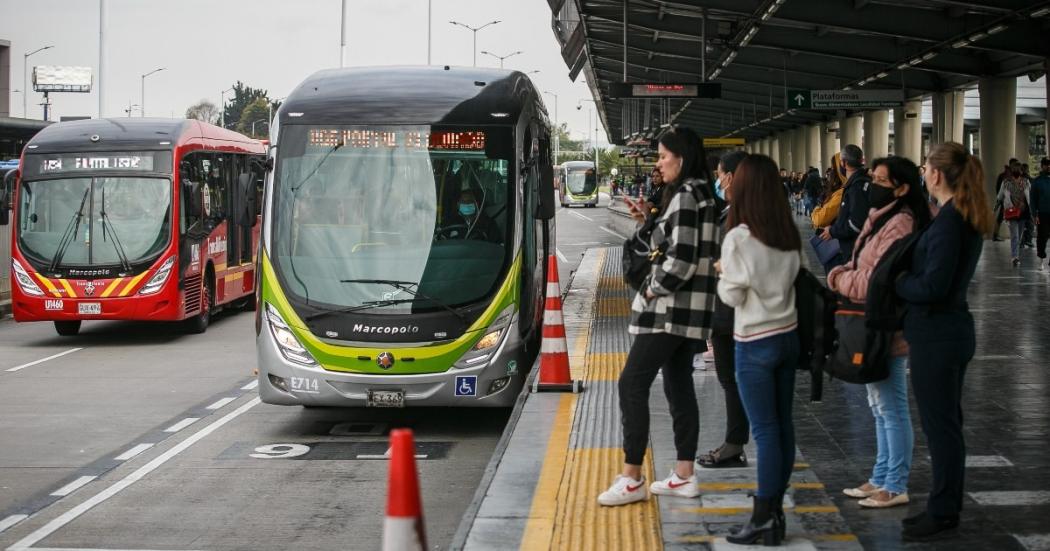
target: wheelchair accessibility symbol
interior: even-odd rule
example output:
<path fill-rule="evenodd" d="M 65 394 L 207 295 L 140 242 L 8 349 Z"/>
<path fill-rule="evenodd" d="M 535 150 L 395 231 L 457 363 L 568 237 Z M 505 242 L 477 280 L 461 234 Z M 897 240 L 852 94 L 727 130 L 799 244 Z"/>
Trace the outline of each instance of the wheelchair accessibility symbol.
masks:
<path fill-rule="evenodd" d="M 457 376 L 455 380 L 455 396 L 477 396 L 477 376 Z"/>

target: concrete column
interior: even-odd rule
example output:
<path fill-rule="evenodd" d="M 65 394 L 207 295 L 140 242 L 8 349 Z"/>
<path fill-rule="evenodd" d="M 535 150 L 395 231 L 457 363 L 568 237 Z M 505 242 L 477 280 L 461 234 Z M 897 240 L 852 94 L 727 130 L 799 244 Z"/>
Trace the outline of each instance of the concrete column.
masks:
<path fill-rule="evenodd" d="M 1016 127 L 1016 77 L 1002 77 L 1000 78 L 987 78 L 979 80 L 980 110 L 980 156 L 984 168 L 986 190 L 990 198 L 995 196 L 995 180 L 1001 169 L 1015 153 Z"/>
<path fill-rule="evenodd" d="M 922 163 L 922 127 L 921 122 L 922 100 L 907 101 L 902 108 L 894 108 L 894 154 L 910 159 L 917 165 Z M 912 114 L 914 118 L 908 118 L 908 114 Z"/>
<path fill-rule="evenodd" d="M 847 117 L 840 120 L 839 125 L 840 130 L 839 135 L 839 144 L 840 152 L 842 147 L 850 144 L 862 146 L 862 127 L 863 119 L 861 115 Z"/>
<path fill-rule="evenodd" d="M 806 127 L 806 133 L 807 137 L 806 144 L 806 161 L 803 169 L 807 169 L 811 167 L 821 168 L 821 141 L 823 125 L 819 124 L 815 124 Z"/>
<path fill-rule="evenodd" d="M 863 148 L 865 156 L 868 162 L 877 158 L 888 155 L 889 125 L 889 110 L 878 110 L 864 112 L 863 123 L 864 130 L 863 141 Z"/>
<path fill-rule="evenodd" d="M 931 145 L 952 141 L 965 145 L 964 140 L 964 92 L 956 90 L 933 94 L 933 132 L 931 138 Z"/>
<path fill-rule="evenodd" d="M 1029 156 L 1029 129 L 1027 125 L 1017 124 L 1015 131 L 1015 138 L 1014 157 L 1020 160 L 1022 164 L 1027 164 Z"/>
<path fill-rule="evenodd" d="M 805 169 L 804 165 L 806 157 L 806 136 L 805 127 L 797 127 L 792 130 L 792 134 L 791 163 L 789 167 L 789 171 L 800 171 Z"/>
<path fill-rule="evenodd" d="M 783 168 L 790 171 L 793 130 L 784 130 L 779 133 L 778 138 L 778 164 L 779 168 Z"/>
<path fill-rule="evenodd" d="M 840 151 L 838 135 L 836 132 L 829 132 L 829 130 L 838 127 L 838 123 L 833 122 L 820 125 L 821 136 L 820 161 L 819 165 L 814 165 L 820 167 L 822 172 L 831 167 L 831 158 Z"/>
<path fill-rule="evenodd" d="M 780 161 L 780 150 L 779 135 L 777 134 L 769 137 L 769 155 L 772 159 L 779 167 Z"/>

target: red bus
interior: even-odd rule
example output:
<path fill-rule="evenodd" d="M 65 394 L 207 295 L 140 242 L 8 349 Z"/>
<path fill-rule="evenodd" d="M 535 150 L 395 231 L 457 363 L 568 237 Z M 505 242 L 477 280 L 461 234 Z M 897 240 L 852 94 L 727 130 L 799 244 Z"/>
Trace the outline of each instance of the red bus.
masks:
<path fill-rule="evenodd" d="M 83 320 L 130 320 L 183 321 L 188 332 L 205 332 L 214 310 L 227 305 L 254 309 L 255 274 L 254 263 L 260 229 L 260 205 L 266 148 L 259 141 L 195 120 L 132 118 L 113 118 L 56 123 L 39 132 L 24 148 L 18 175 L 5 181 L 13 209 L 11 298 L 16 321 L 53 321 L 59 335 L 76 335 Z"/>

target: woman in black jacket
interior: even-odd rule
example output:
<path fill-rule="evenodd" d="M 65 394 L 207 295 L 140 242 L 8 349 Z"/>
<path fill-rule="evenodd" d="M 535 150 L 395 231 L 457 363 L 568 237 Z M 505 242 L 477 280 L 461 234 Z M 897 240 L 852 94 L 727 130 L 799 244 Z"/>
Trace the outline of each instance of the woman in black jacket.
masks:
<path fill-rule="evenodd" d="M 976 344 L 974 320 L 967 306 L 967 291 L 982 251 L 983 237 L 995 228 L 990 203 L 984 188 L 984 176 L 980 161 L 957 143 L 945 143 L 934 146 L 927 159 L 925 178 L 928 189 L 942 208 L 917 243 L 913 255 L 911 271 L 901 275 L 896 281 L 896 292 L 907 304 L 904 320 L 904 335 L 910 346 L 911 380 L 932 462 L 932 482 L 925 512 L 904 519 L 903 536 L 906 541 L 925 541 L 957 528 L 962 505 L 965 459 L 965 444 L 962 429 L 962 388 L 967 365 L 974 355 Z"/>

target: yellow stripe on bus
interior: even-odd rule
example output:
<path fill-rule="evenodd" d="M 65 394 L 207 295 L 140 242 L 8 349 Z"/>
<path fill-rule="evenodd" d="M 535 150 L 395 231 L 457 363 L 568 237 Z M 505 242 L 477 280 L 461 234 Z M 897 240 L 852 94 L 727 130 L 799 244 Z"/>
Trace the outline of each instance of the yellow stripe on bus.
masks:
<path fill-rule="evenodd" d="M 66 279 L 59 279 L 59 283 L 60 282 L 67 292 L 69 297 L 76 297 L 76 294 L 72 287 Z"/>
<path fill-rule="evenodd" d="M 118 277 L 109 284 L 104 291 L 100 296 L 101 298 L 105 298 L 115 291 L 115 290 L 124 279 L 123 277 Z"/>
<path fill-rule="evenodd" d="M 239 272 L 227 275 L 224 278 L 226 282 L 230 282 L 240 280 L 242 280 L 244 276 L 244 271 Z"/>
<path fill-rule="evenodd" d="M 57 297 L 61 297 L 62 294 L 49 279 L 43 276 L 38 272 L 34 273 L 37 277 L 52 294 Z"/>
<path fill-rule="evenodd" d="M 122 290 L 119 295 L 120 297 L 126 296 L 133 287 L 148 273 L 148 269 L 132 279 Z"/>

